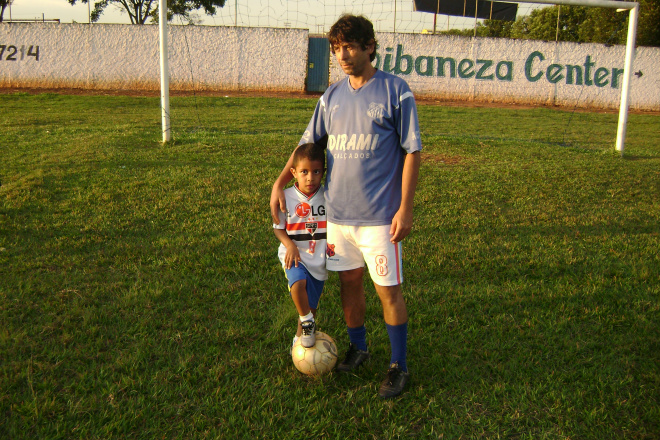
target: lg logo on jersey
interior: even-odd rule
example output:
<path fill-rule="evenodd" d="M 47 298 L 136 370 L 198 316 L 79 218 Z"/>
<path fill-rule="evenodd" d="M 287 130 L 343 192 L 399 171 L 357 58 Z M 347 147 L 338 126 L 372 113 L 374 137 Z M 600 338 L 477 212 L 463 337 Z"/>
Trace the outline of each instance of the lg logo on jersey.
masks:
<path fill-rule="evenodd" d="M 298 217 L 302 218 L 306 218 L 311 215 L 314 216 L 322 216 L 326 214 L 325 208 L 323 205 L 316 207 L 311 207 L 307 202 L 302 202 L 295 206 L 295 212 Z"/>

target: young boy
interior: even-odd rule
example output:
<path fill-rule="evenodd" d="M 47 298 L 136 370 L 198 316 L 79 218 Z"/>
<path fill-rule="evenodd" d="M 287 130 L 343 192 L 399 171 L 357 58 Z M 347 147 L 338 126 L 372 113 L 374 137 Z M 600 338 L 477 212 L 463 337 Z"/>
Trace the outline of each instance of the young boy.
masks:
<path fill-rule="evenodd" d="M 315 345 L 315 314 L 327 275 L 325 263 L 326 243 L 326 217 L 324 193 L 321 183 L 325 170 L 325 150 L 317 144 L 309 143 L 298 146 L 293 155 L 293 165 L 290 171 L 296 180 L 294 185 L 284 191 L 287 209 L 286 215 L 280 211 L 279 224 L 273 224 L 275 234 L 281 243 L 278 250 L 278 255 L 285 271 L 291 295 L 299 315 L 297 334 L 292 341 L 294 345 L 300 337 L 302 346 L 308 348 Z"/>

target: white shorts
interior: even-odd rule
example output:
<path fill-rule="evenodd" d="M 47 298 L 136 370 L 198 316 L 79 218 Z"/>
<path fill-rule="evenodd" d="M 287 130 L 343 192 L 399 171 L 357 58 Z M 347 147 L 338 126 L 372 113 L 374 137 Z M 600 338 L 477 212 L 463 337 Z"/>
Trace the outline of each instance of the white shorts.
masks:
<path fill-rule="evenodd" d="M 366 261 L 372 280 L 377 284 L 383 286 L 392 286 L 401 284 L 403 280 L 402 267 L 401 242 L 394 244 L 390 242 L 390 225 L 376 226 L 354 226 L 338 225 L 327 221 L 327 243 L 326 268 L 331 271 L 345 271 L 364 267 Z"/>

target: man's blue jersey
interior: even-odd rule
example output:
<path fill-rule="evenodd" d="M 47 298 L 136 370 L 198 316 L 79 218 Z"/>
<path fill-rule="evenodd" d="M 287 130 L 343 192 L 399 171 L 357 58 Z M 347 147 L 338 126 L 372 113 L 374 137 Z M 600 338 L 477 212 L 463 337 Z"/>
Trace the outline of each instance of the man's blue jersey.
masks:
<path fill-rule="evenodd" d="M 378 70 L 366 84 L 357 90 L 353 89 L 347 77 L 329 87 L 318 102 L 313 116 L 299 144 L 311 142 L 323 144 L 327 141 L 326 205 L 328 212 L 328 220 L 340 225 L 369 226 L 390 224 L 393 217 L 400 207 L 403 166 L 405 155 L 422 149 L 416 105 L 413 94 L 405 81 L 393 75 Z"/>

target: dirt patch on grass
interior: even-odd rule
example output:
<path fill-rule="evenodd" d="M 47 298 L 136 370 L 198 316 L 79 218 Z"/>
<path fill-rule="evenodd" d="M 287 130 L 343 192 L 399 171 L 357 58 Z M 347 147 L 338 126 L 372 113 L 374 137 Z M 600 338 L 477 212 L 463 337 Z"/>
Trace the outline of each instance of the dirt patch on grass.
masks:
<path fill-rule="evenodd" d="M 421 156 L 422 163 L 426 163 L 434 165 L 445 165 L 450 166 L 455 165 L 459 165 L 465 162 L 465 158 L 460 156 L 453 156 L 444 154 L 440 154 L 423 152 L 422 151 Z"/>
<path fill-rule="evenodd" d="M 528 109 L 543 107 L 566 111 L 612 113 L 618 113 L 617 109 L 598 109 L 576 108 L 542 105 L 493 102 L 446 100 L 435 98 L 429 98 L 422 96 L 415 96 L 418 105 L 431 105 L 451 107 Z M 0 94 L 23 93 L 33 94 L 54 93 L 72 95 L 97 95 L 151 97 L 160 97 L 160 91 L 152 90 L 108 89 L 56 88 L 0 87 Z M 315 92 L 254 91 L 216 90 L 203 90 L 199 91 L 183 90 L 170 90 L 170 96 L 182 96 L 251 97 L 291 98 L 300 99 L 317 99 L 323 94 Z M 641 114 L 660 115 L 660 112 L 628 110 L 632 114 Z"/>

